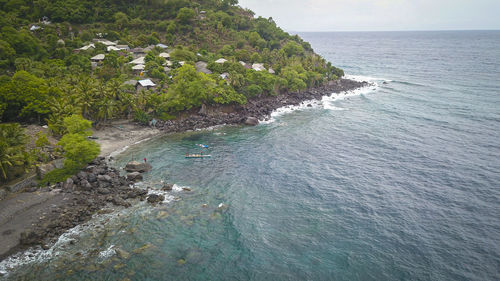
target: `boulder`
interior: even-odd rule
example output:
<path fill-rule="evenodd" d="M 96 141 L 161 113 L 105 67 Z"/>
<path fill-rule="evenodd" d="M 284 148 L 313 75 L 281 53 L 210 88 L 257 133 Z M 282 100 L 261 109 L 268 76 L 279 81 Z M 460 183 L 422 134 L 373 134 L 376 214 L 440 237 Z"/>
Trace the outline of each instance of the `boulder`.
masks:
<path fill-rule="evenodd" d="M 127 252 L 119 248 L 116 248 L 115 251 L 121 259 L 128 259 L 130 257 L 130 253 Z"/>
<path fill-rule="evenodd" d="M 253 117 L 247 117 L 244 123 L 247 125 L 251 126 L 255 126 L 259 124 L 259 120 L 257 118 Z"/>
<path fill-rule="evenodd" d="M 141 173 L 137 172 L 131 172 L 133 173 L 128 173 L 127 175 L 127 179 L 130 181 L 138 181 L 143 179 L 143 177 Z"/>
<path fill-rule="evenodd" d="M 91 183 L 96 182 L 97 180 L 97 178 L 95 174 L 91 173 L 89 174 L 88 175 L 88 182 Z"/>
<path fill-rule="evenodd" d="M 73 187 L 74 182 L 72 178 L 68 178 L 65 182 L 63 188 L 65 189 L 69 189 Z"/>
<path fill-rule="evenodd" d="M 111 182 L 112 180 L 111 176 L 110 176 L 106 174 L 107 175 L 98 175 L 97 178 L 98 180 L 107 182 Z"/>
<path fill-rule="evenodd" d="M 138 172 L 142 173 L 150 171 L 152 168 L 152 166 L 148 163 L 143 163 L 136 161 L 131 161 L 125 166 L 125 170 L 128 172 Z"/>
<path fill-rule="evenodd" d="M 49 172 L 55 169 L 54 165 L 52 163 L 49 163 L 45 164 L 41 164 L 36 166 L 36 173 L 38 178 L 41 179 Z"/>
<path fill-rule="evenodd" d="M 174 185 L 172 184 L 165 183 L 161 189 L 163 191 L 170 191 L 172 190 Z"/>
<path fill-rule="evenodd" d="M 152 204 L 158 203 L 163 201 L 164 200 L 164 196 L 162 195 L 151 194 L 147 199 L 148 202 Z"/>
<path fill-rule="evenodd" d="M 80 187 L 81 185 L 82 189 L 87 190 L 91 190 L 92 188 L 91 184 L 85 179 L 84 179 L 80 182 Z"/>
<path fill-rule="evenodd" d="M 111 193 L 111 191 L 107 188 L 103 188 L 101 187 L 97 189 L 97 191 L 99 194 L 106 195 Z"/>

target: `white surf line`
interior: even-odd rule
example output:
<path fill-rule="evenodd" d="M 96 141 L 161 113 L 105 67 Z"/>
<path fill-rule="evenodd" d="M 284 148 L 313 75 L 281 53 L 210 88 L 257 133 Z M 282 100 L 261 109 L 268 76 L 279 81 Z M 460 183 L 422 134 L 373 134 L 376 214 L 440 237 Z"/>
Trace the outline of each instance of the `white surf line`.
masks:
<path fill-rule="evenodd" d="M 391 82 L 392 80 L 385 79 L 365 76 L 355 75 L 346 75 L 345 78 L 360 82 L 368 82 L 368 85 L 354 90 L 345 91 L 338 93 L 332 93 L 332 94 L 323 96 L 320 100 L 315 99 L 303 101 L 298 105 L 290 105 L 281 107 L 273 111 L 268 118 L 258 121 L 262 124 L 268 124 L 272 123 L 276 121 L 276 117 L 278 117 L 297 110 L 302 110 L 310 108 L 322 108 L 330 110 L 345 110 L 347 109 L 334 106 L 332 102 L 346 99 L 347 98 L 364 94 L 370 93 L 378 90 L 380 86 L 379 87 L 378 81 Z"/>

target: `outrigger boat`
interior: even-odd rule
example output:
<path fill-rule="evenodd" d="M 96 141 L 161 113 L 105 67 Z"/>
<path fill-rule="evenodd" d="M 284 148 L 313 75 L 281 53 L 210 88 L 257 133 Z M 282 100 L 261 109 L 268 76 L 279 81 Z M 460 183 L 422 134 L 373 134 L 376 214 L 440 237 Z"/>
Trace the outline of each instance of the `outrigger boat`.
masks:
<path fill-rule="evenodd" d="M 196 154 L 187 154 L 186 153 L 185 158 L 210 158 L 211 156 L 212 155 Z"/>

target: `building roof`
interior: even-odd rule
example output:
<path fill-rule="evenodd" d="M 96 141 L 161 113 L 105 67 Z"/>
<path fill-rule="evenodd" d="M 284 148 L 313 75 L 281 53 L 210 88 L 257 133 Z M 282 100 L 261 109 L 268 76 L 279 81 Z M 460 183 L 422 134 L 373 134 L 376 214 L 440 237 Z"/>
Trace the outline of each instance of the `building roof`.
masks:
<path fill-rule="evenodd" d="M 153 50 L 155 47 L 154 45 L 151 45 L 147 47 L 145 49 L 144 47 L 144 52 L 148 52 Z"/>
<path fill-rule="evenodd" d="M 136 53 L 144 53 L 144 49 L 142 48 L 134 48 L 130 50 L 131 52 Z"/>
<path fill-rule="evenodd" d="M 275 74 L 275 71 L 271 68 L 269 68 L 268 71 L 270 74 Z"/>
<path fill-rule="evenodd" d="M 224 64 L 226 61 L 227 63 L 227 60 L 223 58 L 221 58 L 217 60 L 216 59 L 215 63 Z"/>
<path fill-rule="evenodd" d="M 145 57 L 143 56 L 144 57 L 140 57 L 130 62 L 130 64 L 145 64 Z"/>
<path fill-rule="evenodd" d="M 166 61 L 165 65 L 170 66 L 174 65 L 173 64 L 171 61 Z"/>
<path fill-rule="evenodd" d="M 105 54 L 99 54 L 91 58 L 91 60 L 104 60 L 105 56 Z"/>
<path fill-rule="evenodd" d="M 166 58 L 170 58 L 170 54 L 165 52 L 163 52 L 159 54 L 159 57 Z"/>
<path fill-rule="evenodd" d="M 121 50 L 130 50 L 129 46 L 127 45 L 116 45 L 116 49 L 117 48 Z"/>
<path fill-rule="evenodd" d="M 155 46 L 162 48 L 163 49 L 169 48 L 168 47 L 168 46 L 160 43 Z"/>
<path fill-rule="evenodd" d="M 95 46 L 93 43 L 89 44 L 78 49 L 81 50 L 87 50 L 91 48 L 95 48 Z"/>
<path fill-rule="evenodd" d="M 113 51 L 119 51 L 122 50 L 114 46 L 108 46 L 107 49 L 108 52 Z"/>
<path fill-rule="evenodd" d="M 153 87 L 157 85 L 155 84 L 149 79 L 145 79 L 143 80 L 139 80 L 138 82 L 141 86 L 146 87 Z"/>
<path fill-rule="evenodd" d="M 185 61 L 180 61 L 179 63 L 182 67 L 185 63 Z"/>
<path fill-rule="evenodd" d="M 257 71 L 264 71 L 266 70 L 263 64 L 259 64 L 255 63 L 252 65 L 252 69 L 256 70 Z"/>
<path fill-rule="evenodd" d="M 125 82 L 124 81 L 124 85 L 129 85 L 136 86 L 138 82 L 137 80 L 129 80 Z"/>
<path fill-rule="evenodd" d="M 36 25 L 32 25 L 34 26 L 31 26 L 30 31 L 34 31 L 40 29 L 41 27 Z"/>
<path fill-rule="evenodd" d="M 206 74 L 210 74 L 213 72 L 208 69 L 207 70 L 207 65 L 209 65 L 205 62 L 201 61 L 195 63 L 195 66 L 198 72 L 201 72 Z"/>
<path fill-rule="evenodd" d="M 135 65 L 131 68 L 134 70 L 143 70 L 145 69 L 145 65 L 143 64 L 139 64 Z"/>
<path fill-rule="evenodd" d="M 96 42 L 99 42 L 107 46 L 115 46 L 116 44 L 117 43 L 104 39 L 95 39 Z"/>

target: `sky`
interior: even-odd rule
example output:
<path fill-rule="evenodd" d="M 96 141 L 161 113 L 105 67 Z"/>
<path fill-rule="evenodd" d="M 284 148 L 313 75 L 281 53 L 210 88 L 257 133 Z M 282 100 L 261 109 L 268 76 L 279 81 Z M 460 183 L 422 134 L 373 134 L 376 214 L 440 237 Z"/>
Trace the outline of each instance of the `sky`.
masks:
<path fill-rule="evenodd" d="M 408 30 L 466 30 L 489 29 L 500 30 L 500 0 L 239 0 L 239 5 L 254 11 L 257 16 L 272 17 L 280 27 L 287 31 L 385 31 Z"/>

